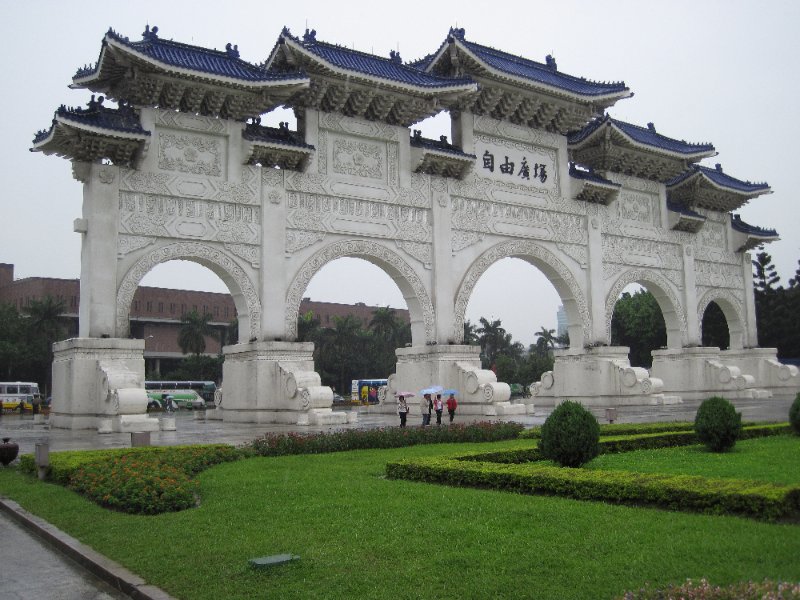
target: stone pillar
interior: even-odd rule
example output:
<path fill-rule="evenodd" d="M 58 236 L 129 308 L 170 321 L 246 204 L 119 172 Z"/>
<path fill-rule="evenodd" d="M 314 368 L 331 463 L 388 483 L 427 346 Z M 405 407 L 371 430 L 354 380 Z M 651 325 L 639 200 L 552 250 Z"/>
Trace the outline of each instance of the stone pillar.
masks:
<path fill-rule="evenodd" d="M 606 326 L 606 293 L 603 275 L 602 226 L 599 215 L 587 215 L 588 245 L 587 243 L 588 266 L 586 270 L 587 282 L 587 296 L 589 307 L 591 327 L 590 332 L 590 339 L 584 340 L 584 344 L 595 344 L 608 345 L 612 341 L 607 337 Z"/>
<path fill-rule="evenodd" d="M 436 284 L 432 285 L 435 319 L 435 340 L 438 344 L 453 343 L 454 300 L 455 296 L 453 276 L 453 271 L 451 267 L 452 256 L 451 241 L 452 234 L 451 227 L 451 202 L 446 178 L 431 176 L 431 186 L 433 195 L 432 210 L 432 230 L 433 234 L 432 247 L 432 269 L 431 278 Z"/>
<path fill-rule="evenodd" d="M 698 305 L 695 266 L 692 246 L 685 246 L 683 253 L 683 274 L 684 296 L 684 306 L 686 307 L 687 327 L 687 337 L 686 344 L 691 347 L 701 345 L 701 333 L 700 329 L 701 323 L 697 311 Z"/>
<path fill-rule="evenodd" d="M 471 112 L 451 110 L 451 137 L 453 145 L 461 148 L 464 153 L 470 154 L 474 154 L 475 150 L 474 141 L 474 116 Z"/>
<path fill-rule="evenodd" d="M 738 348 L 744 347 L 749 348 L 758 346 L 757 326 L 755 306 L 752 259 L 750 253 L 744 252 L 742 255 L 742 273 L 744 285 L 744 317 L 746 322 L 743 325 L 744 333 L 742 343 Z M 731 350 L 738 349 L 734 344 L 734 340 L 731 338 Z"/>
<path fill-rule="evenodd" d="M 88 338 L 113 337 L 126 332 L 116 332 L 117 248 L 119 213 L 119 168 L 107 165 L 80 163 L 75 163 L 73 169 L 76 179 L 84 183 L 82 218 L 75 220 L 74 230 L 82 234 L 79 327 L 79 336 Z"/>
<path fill-rule="evenodd" d="M 285 323 L 287 278 L 286 269 L 285 245 L 287 209 L 287 198 L 284 189 L 270 191 L 264 188 L 261 194 L 262 219 L 261 228 L 261 279 L 259 283 L 262 309 L 260 340 L 284 340 L 286 333 Z M 248 338 L 240 338 L 240 342 L 245 342 Z"/>

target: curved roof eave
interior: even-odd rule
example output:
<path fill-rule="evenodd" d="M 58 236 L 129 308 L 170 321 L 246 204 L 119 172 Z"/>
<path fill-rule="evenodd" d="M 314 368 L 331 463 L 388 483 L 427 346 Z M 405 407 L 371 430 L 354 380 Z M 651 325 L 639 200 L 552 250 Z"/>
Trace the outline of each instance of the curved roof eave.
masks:
<path fill-rule="evenodd" d="M 309 86 L 309 79 L 307 75 L 294 79 L 265 80 L 257 81 L 248 81 L 243 79 L 216 75 L 204 71 L 178 67 L 153 58 L 127 45 L 120 42 L 107 34 L 104 40 L 105 44 L 94 72 L 80 78 L 74 77 L 71 87 L 83 87 L 98 76 L 101 70 L 101 64 L 105 59 L 107 47 L 111 46 L 125 54 L 131 55 L 142 61 L 150 64 L 168 73 L 172 73 L 195 79 L 203 79 L 215 82 L 228 84 L 246 88 L 257 89 L 274 87 L 299 86 Z"/>
<path fill-rule="evenodd" d="M 151 136 L 150 132 L 144 131 L 141 133 L 128 132 L 115 129 L 95 126 L 76 120 L 71 119 L 64 115 L 58 115 L 55 120 L 63 125 L 89 132 L 112 137 L 142 141 Z"/>
<path fill-rule="evenodd" d="M 343 68 L 335 65 L 307 49 L 290 38 L 283 38 L 286 45 L 291 44 L 293 49 L 301 53 L 306 57 L 319 64 L 332 73 L 352 79 L 359 79 L 366 82 L 383 84 L 384 86 L 404 91 L 414 95 L 422 95 L 435 96 L 451 94 L 470 93 L 477 91 L 479 85 L 474 82 L 443 86 L 435 86 L 427 87 L 404 84 L 395 80 L 369 75 L 362 72 Z M 268 60 L 269 65 L 272 61 L 276 52 L 277 46 Z"/>
<path fill-rule="evenodd" d="M 680 175 L 671 182 L 667 183 L 667 190 L 677 189 L 686 185 L 691 181 L 699 177 L 703 182 L 708 184 L 716 190 L 739 195 L 750 199 L 761 195 L 772 194 L 773 190 L 766 184 L 761 187 L 757 187 L 753 184 L 748 184 L 755 187 L 751 190 L 743 190 L 721 184 L 717 182 L 711 177 L 699 166 L 696 166 L 685 173 Z"/>
<path fill-rule="evenodd" d="M 569 143 L 570 149 L 577 150 L 586 145 L 597 135 L 601 135 L 602 125 L 610 126 L 618 134 L 629 144 L 636 149 L 659 154 L 672 158 L 684 160 L 698 160 L 718 155 L 717 151 L 713 148 L 706 150 L 701 150 L 691 153 L 683 153 L 674 151 L 637 141 L 631 136 L 618 126 L 610 118 L 601 124 L 583 138 L 576 142 Z"/>
<path fill-rule="evenodd" d="M 454 43 L 484 69 L 494 76 L 510 81 L 527 88 L 542 89 L 553 95 L 560 96 L 587 103 L 615 102 L 632 96 L 630 89 L 626 87 L 618 92 L 613 93 L 584 95 L 542 82 L 516 76 L 496 68 L 488 64 L 466 46 L 461 43 L 456 37 Z M 446 43 L 431 61 L 429 68 L 437 61 L 444 50 Z"/>

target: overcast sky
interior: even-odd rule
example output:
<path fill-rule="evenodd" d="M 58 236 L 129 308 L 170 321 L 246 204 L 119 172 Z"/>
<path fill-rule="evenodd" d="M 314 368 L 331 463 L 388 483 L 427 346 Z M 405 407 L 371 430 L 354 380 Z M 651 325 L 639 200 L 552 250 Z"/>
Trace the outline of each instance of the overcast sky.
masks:
<path fill-rule="evenodd" d="M 81 215 L 81 185 L 72 179 L 70 162 L 27 151 L 37 130 L 47 128 L 58 105 L 84 106 L 91 93 L 67 88 L 76 69 L 97 60 L 103 35 L 110 27 L 136 41 L 146 25 L 158 25 L 160 37 L 222 50 L 228 42 L 238 45 L 243 60 L 260 63 L 268 56 L 283 26 L 300 36 L 306 27 L 317 29 L 317 39 L 383 55 L 398 49 L 406 62 L 437 50 L 451 25 L 466 28 L 466 39 L 539 61 L 553 53 L 560 71 L 600 81 L 623 80 L 636 95 L 610 109 L 611 116 L 642 125 L 652 121 L 660 133 L 690 142 L 712 142 L 720 155 L 702 164 L 721 163 L 726 172 L 739 179 L 768 182 L 775 193 L 754 200 L 739 212 L 748 224 L 777 228 L 782 240 L 767 247 L 785 284 L 793 275 L 800 257 L 800 221 L 791 180 L 796 178 L 798 162 L 793 148 L 800 132 L 797 110 L 800 3 L 793 1 L 575 1 L 437 2 L 410 0 L 395 2 L 265 1 L 98 2 L 33 0 L 1 3 L 0 40 L 5 93 L 0 98 L 3 123 L 0 156 L 4 187 L 0 200 L 0 262 L 15 263 L 17 278 L 36 276 L 78 278 L 80 273 L 80 236 L 72 231 L 73 219 Z M 536 269 L 515 259 L 498 262 L 478 283 L 466 316 L 476 322 L 479 316 L 499 318 L 515 339 L 530 344 L 541 325 L 555 329 L 555 312 L 559 302 L 554 289 Z M 306 294 L 316 300 L 405 306 L 397 288 L 379 272 L 355 269 L 361 261 L 341 259 L 313 279 Z M 144 284 L 225 291 L 223 284 L 208 271 L 162 266 L 146 278 Z M 439 135 L 438 124 L 427 127 L 426 136 Z"/>

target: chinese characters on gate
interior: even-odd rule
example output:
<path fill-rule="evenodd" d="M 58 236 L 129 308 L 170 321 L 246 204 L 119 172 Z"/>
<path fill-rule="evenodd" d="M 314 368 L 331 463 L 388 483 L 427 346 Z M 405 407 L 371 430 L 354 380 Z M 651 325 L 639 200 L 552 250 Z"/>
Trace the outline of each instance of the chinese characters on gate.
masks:
<path fill-rule="evenodd" d="M 531 166 L 524 155 L 519 164 L 519 168 L 515 172 L 515 162 L 510 162 L 508 155 L 504 155 L 504 161 L 497 166 L 501 174 L 524 179 L 530 181 L 532 176 L 544 184 L 547 180 L 547 170 L 545 164 L 535 163 Z M 486 150 L 483 155 L 483 168 L 488 170 L 491 174 L 495 172 L 495 155 Z"/>

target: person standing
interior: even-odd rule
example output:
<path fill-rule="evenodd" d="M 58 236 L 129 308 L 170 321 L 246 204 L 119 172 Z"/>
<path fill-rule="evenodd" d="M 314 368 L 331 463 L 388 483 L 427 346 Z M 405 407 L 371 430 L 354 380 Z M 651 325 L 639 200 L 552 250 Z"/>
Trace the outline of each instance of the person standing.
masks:
<path fill-rule="evenodd" d="M 433 402 L 433 408 L 436 413 L 436 420 L 437 418 L 436 424 L 441 426 L 441 422 L 444 405 L 440 394 L 436 394 L 436 398 Z"/>
<path fill-rule="evenodd" d="M 422 416 L 422 425 L 425 426 L 430 424 L 432 405 L 430 394 L 424 394 L 424 395 L 420 402 L 420 408 Z"/>
<path fill-rule="evenodd" d="M 398 399 L 398 412 L 400 419 L 400 427 L 406 427 L 406 422 L 408 411 L 408 406 L 404 396 L 400 395 Z"/>
<path fill-rule="evenodd" d="M 453 393 L 451 393 L 448 398 L 446 402 L 447 409 L 449 414 L 449 421 L 452 423 L 454 419 L 454 416 L 457 405 L 457 402 L 455 398 Z"/>

